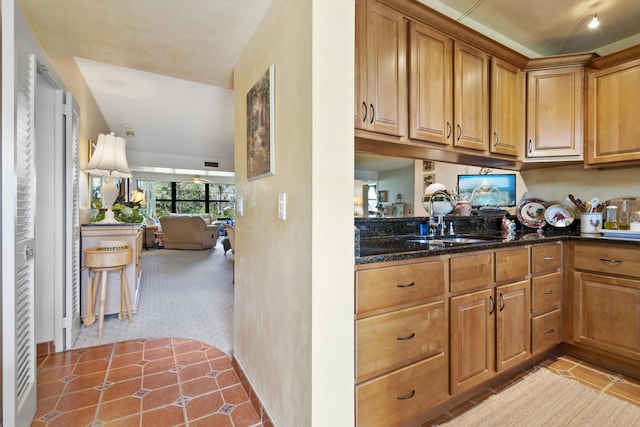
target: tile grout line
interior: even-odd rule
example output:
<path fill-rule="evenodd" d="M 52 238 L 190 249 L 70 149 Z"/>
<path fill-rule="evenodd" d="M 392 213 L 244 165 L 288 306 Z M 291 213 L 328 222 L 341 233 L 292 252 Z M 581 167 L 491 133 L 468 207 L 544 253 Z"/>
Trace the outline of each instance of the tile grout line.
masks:
<path fill-rule="evenodd" d="M 185 421 L 185 427 L 189 427 L 189 421 L 186 408 L 185 397 L 183 392 L 182 381 L 180 373 L 177 369 L 176 372 L 176 378 L 179 392 L 179 396 L 184 419 Z M 177 345 L 175 344 L 173 336 L 171 339 L 171 346 L 174 363 L 174 367 L 177 367 L 178 365 L 176 350 Z"/>
<path fill-rule="evenodd" d="M 114 354 L 115 352 L 116 342 L 112 344 L 111 352 L 108 363 L 107 368 L 105 371 L 105 375 L 102 382 L 100 393 L 96 406 L 96 410 L 93 421 L 92 425 L 97 427 L 98 423 L 97 419 L 101 408 L 101 405 L 105 391 L 107 387 L 106 386 L 109 375 L 111 364 L 115 356 Z"/>

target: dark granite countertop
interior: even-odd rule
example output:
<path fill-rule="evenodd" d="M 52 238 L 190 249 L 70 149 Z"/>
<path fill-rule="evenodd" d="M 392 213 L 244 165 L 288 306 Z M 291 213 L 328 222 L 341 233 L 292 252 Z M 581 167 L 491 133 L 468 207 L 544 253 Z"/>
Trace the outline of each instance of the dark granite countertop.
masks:
<path fill-rule="evenodd" d="M 616 243 L 637 246 L 640 250 L 640 239 L 625 239 L 606 237 L 599 234 L 581 234 L 578 227 L 570 229 L 555 229 L 551 227 L 543 229 L 541 234 L 535 229 L 531 229 L 520 227 L 514 232 L 510 233 L 503 232 L 491 223 L 485 227 L 475 227 L 471 230 L 460 227 L 461 231 L 454 236 L 483 238 L 483 241 L 470 244 L 450 244 L 445 240 L 451 236 L 444 235 L 442 241 L 433 243 L 428 240 L 421 240 L 420 234 L 415 228 L 415 223 L 421 223 L 420 219 L 410 219 L 403 221 L 391 221 L 391 228 L 388 221 L 380 222 L 364 221 L 357 221 L 356 226 L 355 265 L 417 258 L 449 254 L 453 254 L 538 243 L 545 243 L 564 240 L 579 241 Z"/>

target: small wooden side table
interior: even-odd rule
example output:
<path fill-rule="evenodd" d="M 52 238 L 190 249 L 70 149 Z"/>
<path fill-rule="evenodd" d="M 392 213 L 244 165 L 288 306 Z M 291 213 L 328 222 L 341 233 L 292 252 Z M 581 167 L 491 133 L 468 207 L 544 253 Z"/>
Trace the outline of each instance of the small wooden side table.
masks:
<path fill-rule="evenodd" d="M 122 320 L 126 319 L 125 307 L 131 324 L 133 321 L 130 297 L 125 271 L 126 266 L 132 262 L 133 258 L 133 248 L 129 247 L 114 249 L 104 249 L 95 247 L 84 249 L 84 265 L 94 273 L 93 281 L 88 279 L 88 307 L 87 314 L 83 321 L 84 325 L 88 327 L 95 322 L 94 307 L 94 303 L 98 288 L 100 285 L 99 319 L 98 317 L 98 336 L 101 338 L 104 318 L 104 308 L 106 296 L 107 280 L 108 271 L 119 271 L 120 277 L 120 306 L 119 319 Z"/>

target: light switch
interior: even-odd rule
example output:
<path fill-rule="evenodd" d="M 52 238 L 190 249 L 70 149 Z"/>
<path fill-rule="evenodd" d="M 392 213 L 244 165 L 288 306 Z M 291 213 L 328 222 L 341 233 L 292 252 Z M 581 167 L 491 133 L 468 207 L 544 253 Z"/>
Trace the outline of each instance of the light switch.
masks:
<path fill-rule="evenodd" d="M 243 216 L 243 199 L 242 197 L 238 197 L 236 200 L 236 209 L 238 216 Z"/>
<path fill-rule="evenodd" d="M 286 218 L 286 193 L 279 193 L 278 196 L 278 212 L 277 216 L 279 220 L 285 220 Z"/>

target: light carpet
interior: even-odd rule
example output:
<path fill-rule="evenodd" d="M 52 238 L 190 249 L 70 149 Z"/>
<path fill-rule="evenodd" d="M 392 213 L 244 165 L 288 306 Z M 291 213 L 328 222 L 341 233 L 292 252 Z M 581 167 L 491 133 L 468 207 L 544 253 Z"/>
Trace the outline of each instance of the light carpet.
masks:
<path fill-rule="evenodd" d="M 82 326 L 73 348 L 81 348 L 140 338 L 174 337 L 195 339 L 211 345 L 231 356 L 233 348 L 233 299 L 232 268 L 231 253 L 225 254 L 219 241 L 215 248 L 201 251 L 161 249 L 143 250 L 140 302 L 132 324 L 125 320 L 119 320 L 117 314 L 105 316 L 102 338 L 97 337 L 98 321 L 89 327 Z"/>
<path fill-rule="evenodd" d="M 452 420 L 442 425 L 447 427 L 464 426 L 525 426 L 529 427 L 544 426 L 640 426 L 640 408 L 622 400 L 587 387 L 574 380 L 563 378 L 541 367 L 513 385 Z"/>

